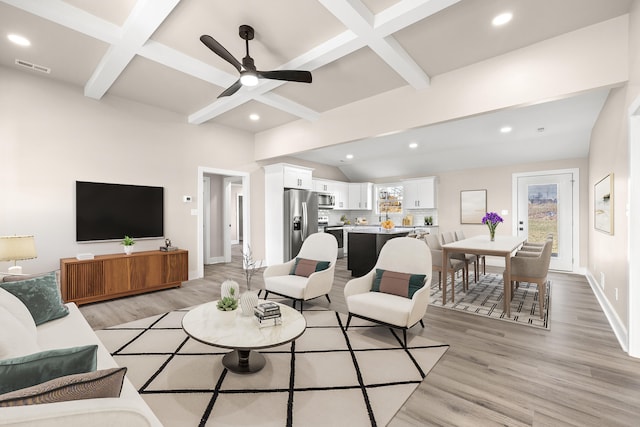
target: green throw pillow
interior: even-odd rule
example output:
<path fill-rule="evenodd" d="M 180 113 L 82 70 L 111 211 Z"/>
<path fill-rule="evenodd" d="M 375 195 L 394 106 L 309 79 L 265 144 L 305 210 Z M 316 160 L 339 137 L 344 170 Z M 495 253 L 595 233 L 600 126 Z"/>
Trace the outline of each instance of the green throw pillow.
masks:
<path fill-rule="evenodd" d="M 0 394 L 6 393 L 39 384 L 57 378 L 68 375 L 95 371 L 97 366 L 97 344 L 77 347 L 49 350 L 15 358 L 0 360 Z"/>
<path fill-rule="evenodd" d="M 292 271 L 289 275 L 296 275 L 305 277 L 309 277 L 312 273 L 328 269 L 330 264 L 330 261 L 322 261 L 312 260 L 301 258 L 296 258 L 294 266 Z"/>
<path fill-rule="evenodd" d="M 402 297 L 411 298 L 413 297 L 414 293 L 423 287 L 427 276 L 423 274 L 414 274 L 394 272 L 381 269 L 376 269 L 376 272 L 372 288 L 372 291 L 397 295 Z"/>
<path fill-rule="evenodd" d="M 1 287 L 15 296 L 27 307 L 37 325 L 59 318 L 66 316 L 69 312 L 62 300 L 55 272 L 51 272 L 40 276 L 19 281 L 8 282 L 0 283 Z"/>
<path fill-rule="evenodd" d="M 18 406 L 60 402 L 99 398 L 119 397 L 122 387 L 127 368 L 113 368 L 91 372 L 64 376 L 33 386 L 0 395 L 0 407 Z"/>

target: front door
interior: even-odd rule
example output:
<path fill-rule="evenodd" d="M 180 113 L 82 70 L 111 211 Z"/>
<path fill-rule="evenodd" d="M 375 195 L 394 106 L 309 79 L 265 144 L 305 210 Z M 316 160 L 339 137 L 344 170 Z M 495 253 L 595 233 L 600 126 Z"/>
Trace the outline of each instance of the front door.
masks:
<path fill-rule="evenodd" d="M 529 175 L 517 176 L 517 210 L 516 215 L 517 235 L 525 237 L 529 242 L 543 242 L 548 234 L 552 234 L 554 239 L 550 269 L 565 271 L 572 271 L 573 267 L 574 227 L 574 172 L 569 172 Z"/>

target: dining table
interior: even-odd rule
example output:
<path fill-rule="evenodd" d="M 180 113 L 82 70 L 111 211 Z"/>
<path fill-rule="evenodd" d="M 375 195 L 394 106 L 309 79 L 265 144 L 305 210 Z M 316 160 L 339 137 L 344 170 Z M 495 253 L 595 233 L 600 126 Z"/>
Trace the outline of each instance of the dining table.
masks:
<path fill-rule="evenodd" d="M 449 258 L 452 253 L 459 253 L 479 255 L 504 257 L 505 263 L 505 269 L 503 277 L 504 285 L 503 301 L 504 305 L 503 311 L 510 317 L 511 287 L 511 255 L 520 248 L 526 239 L 524 236 L 510 236 L 496 235 L 493 241 L 489 235 L 480 235 L 442 245 L 442 265 L 445 266 L 449 265 Z M 447 300 L 446 282 L 447 272 L 444 273 L 445 282 L 442 288 L 443 305 L 445 305 Z M 452 302 L 455 302 L 455 284 L 452 282 Z"/>

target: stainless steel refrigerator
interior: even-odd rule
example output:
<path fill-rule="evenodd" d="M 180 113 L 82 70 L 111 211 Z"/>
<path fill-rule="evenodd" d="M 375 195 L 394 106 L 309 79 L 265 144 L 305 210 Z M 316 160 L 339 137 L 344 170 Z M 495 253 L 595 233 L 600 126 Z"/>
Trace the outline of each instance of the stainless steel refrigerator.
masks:
<path fill-rule="evenodd" d="M 292 259 L 298 254 L 305 239 L 312 234 L 318 232 L 318 204 L 317 193 L 308 190 L 290 189 L 285 189 L 284 194 L 284 262 Z"/>

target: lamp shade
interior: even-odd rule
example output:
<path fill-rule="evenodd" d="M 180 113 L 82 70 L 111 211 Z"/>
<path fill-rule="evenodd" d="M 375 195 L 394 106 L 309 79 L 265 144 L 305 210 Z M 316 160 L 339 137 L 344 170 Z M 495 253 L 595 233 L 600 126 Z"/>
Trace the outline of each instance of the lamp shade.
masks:
<path fill-rule="evenodd" d="M 37 257 L 37 255 L 34 236 L 31 235 L 27 236 L 0 236 L 0 261 L 11 261 L 31 259 Z"/>

